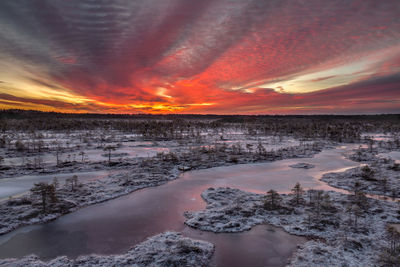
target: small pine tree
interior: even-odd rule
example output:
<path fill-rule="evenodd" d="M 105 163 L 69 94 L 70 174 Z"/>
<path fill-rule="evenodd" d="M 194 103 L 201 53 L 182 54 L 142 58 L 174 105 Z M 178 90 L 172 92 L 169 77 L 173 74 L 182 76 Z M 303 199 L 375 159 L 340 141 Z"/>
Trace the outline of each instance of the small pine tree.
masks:
<path fill-rule="evenodd" d="M 381 180 L 383 195 L 386 195 L 388 188 L 388 179 L 385 177 L 384 176 Z"/>
<path fill-rule="evenodd" d="M 318 221 L 320 218 L 321 210 L 323 198 L 323 191 L 321 190 L 317 190 L 316 192 L 315 201 L 315 205 L 316 209 L 315 210 L 317 217 Z"/>
<path fill-rule="evenodd" d="M 71 187 L 71 191 L 75 191 L 78 185 L 78 177 L 77 175 L 73 175 L 71 178 L 67 178 L 65 181 L 65 186 L 68 187 L 70 186 Z"/>
<path fill-rule="evenodd" d="M 86 153 L 84 151 L 80 151 L 79 154 L 81 157 L 81 162 L 84 162 L 84 157 Z"/>
<path fill-rule="evenodd" d="M 280 207 L 280 203 L 282 198 L 281 197 L 276 191 L 271 189 L 271 190 L 268 191 L 266 197 L 264 204 L 264 207 L 267 209 L 276 209 Z"/>
<path fill-rule="evenodd" d="M 361 189 L 361 185 L 360 182 L 356 181 L 353 186 L 353 190 L 355 197 Z"/>
<path fill-rule="evenodd" d="M 257 154 L 260 156 L 265 156 L 266 154 L 266 150 L 264 146 L 263 146 L 261 142 L 258 142 L 257 149 Z"/>
<path fill-rule="evenodd" d="M 78 185 L 78 176 L 77 175 L 73 175 L 72 180 L 72 182 L 75 189 Z"/>
<path fill-rule="evenodd" d="M 52 183 L 55 189 L 57 189 L 59 187 L 59 183 L 57 177 L 54 177 L 53 179 L 53 183 Z"/>
<path fill-rule="evenodd" d="M 392 254 L 396 253 L 399 247 L 400 241 L 400 234 L 398 230 L 394 227 L 389 225 L 389 226 L 386 227 L 386 236 L 390 245 L 389 252 Z"/>
<path fill-rule="evenodd" d="M 357 229 L 358 225 L 358 218 L 362 216 L 362 212 L 359 206 L 358 205 L 354 205 L 352 208 L 352 210 L 354 217 L 354 228 Z"/>
<path fill-rule="evenodd" d="M 324 210 L 330 210 L 335 209 L 332 201 L 329 194 L 327 193 L 326 192 L 323 196 L 322 202 L 321 205 Z"/>
<path fill-rule="evenodd" d="M 363 179 L 368 180 L 375 180 L 374 178 L 375 172 L 374 170 L 367 165 L 366 165 L 361 168 L 361 175 Z"/>
<path fill-rule="evenodd" d="M 47 209 L 47 205 L 49 201 L 53 203 L 57 202 L 58 200 L 55 193 L 56 190 L 53 184 L 43 183 L 45 182 L 35 183 L 31 191 L 34 195 L 38 195 L 41 197 L 42 211 L 44 213 L 46 213 Z"/>
<path fill-rule="evenodd" d="M 111 152 L 116 150 L 117 149 L 113 146 L 109 145 L 110 146 L 107 146 L 102 150 L 107 151 L 108 151 L 108 163 L 111 164 Z"/>
<path fill-rule="evenodd" d="M 293 188 L 292 187 L 291 191 L 293 194 L 293 199 L 297 206 L 298 205 L 304 201 L 303 196 L 304 192 L 305 192 L 303 188 L 301 186 L 299 182 L 297 182 Z"/>
<path fill-rule="evenodd" d="M 364 192 L 360 190 L 355 196 L 355 204 L 356 204 L 365 211 L 367 211 L 369 207 L 369 200 Z"/>
<path fill-rule="evenodd" d="M 314 189 L 309 189 L 307 192 L 307 193 L 309 200 L 309 205 L 312 206 L 314 205 L 315 200 L 316 190 Z"/>

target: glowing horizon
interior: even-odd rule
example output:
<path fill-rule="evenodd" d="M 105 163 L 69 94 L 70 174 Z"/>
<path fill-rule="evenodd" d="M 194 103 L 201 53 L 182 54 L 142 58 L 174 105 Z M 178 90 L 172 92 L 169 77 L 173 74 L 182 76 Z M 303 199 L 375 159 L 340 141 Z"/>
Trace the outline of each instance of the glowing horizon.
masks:
<path fill-rule="evenodd" d="M 210 0 L 198 1 L 174 0 L 149 0 L 135 1 L 119 0 L 103 2 L 86 1 L 17 1 L 6 0 L 0 2 L 0 109 L 13 108 L 65 112 L 116 113 L 283 114 L 360 114 L 400 112 L 400 1 L 351 0 L 311 1 Z"/>

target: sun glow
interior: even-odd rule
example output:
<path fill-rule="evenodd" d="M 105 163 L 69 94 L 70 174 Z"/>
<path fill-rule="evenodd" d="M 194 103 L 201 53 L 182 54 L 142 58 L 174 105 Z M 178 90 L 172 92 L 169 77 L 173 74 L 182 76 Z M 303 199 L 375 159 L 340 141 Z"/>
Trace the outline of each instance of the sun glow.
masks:
<path fill-rule="evenodd" d="M 280 113 L 310 110 L 317 112 L 357 113 L 370 112 L 371 107 L 380 112 L 400 111 L 398 103 L 393 101 L 399 95 L 400 81 L 400 36 L 398 16 L 398 1 L 349 0 L 350 9 L 338 0 L 329 0 L 329 5 L 319 0 L 295 0 L 274 5 L 269 1 L 234 1 L 226 0 L 204 1 L 134 1 L 124 6 L 114 3 L 84 3 L 72 0 L 45 3 L 39 8 L 13 1 L 0 1 L 0 36 L 4 37 L 0 45 L 0 108 L 30 108 L 73 112 L 138 113 L 202 113 L 225 114 L 249 113 L 253 114 Z M 336 110 L 331 108 L 332 98 L 337 102 Z"/>
<path fill-rule="evenodd" d="M 267 83 L 258 87 L 263 88 L 270 88 L 279 93 L 300 94 L 313 92 L 323 90 L 329 88 L 347 85 L 372 75 L 382 75 L 382 69 L 378 68 L 382 64 L 400 53 L 400 48 L 396 46 L 383 51 L 376 52 L 372 55 L 365 56 L 356 61 L 349 63 L 333 64 L 329 62 L 325 64 L 328 66 L 334 65 L 333 67 L 321 70 L 309 70 L 308 73 L 300 73 L 282 81 L 273 83 Z M 385 75 L 395 73 L 399 69 L 393 69 L 391 70 L 386 70 Z M 246 90 L 246 91 L 251 93 L 252 89 Z"/>

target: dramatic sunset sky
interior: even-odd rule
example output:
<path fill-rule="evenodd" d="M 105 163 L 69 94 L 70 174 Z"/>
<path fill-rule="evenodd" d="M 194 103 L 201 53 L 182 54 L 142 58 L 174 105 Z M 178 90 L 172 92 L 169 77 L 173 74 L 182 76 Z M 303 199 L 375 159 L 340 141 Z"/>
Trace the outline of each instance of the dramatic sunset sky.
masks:
<path fill-rule="evenodd" d="M 0 0 L 0 109 L 13 108 L 68 112 L 125 113 L 193 113 L 234 114 L 351 114 L 400 113 L 400 0 L 168 0 L 118 0 L 112 1 L 90 0 L 25 0 Z"/>

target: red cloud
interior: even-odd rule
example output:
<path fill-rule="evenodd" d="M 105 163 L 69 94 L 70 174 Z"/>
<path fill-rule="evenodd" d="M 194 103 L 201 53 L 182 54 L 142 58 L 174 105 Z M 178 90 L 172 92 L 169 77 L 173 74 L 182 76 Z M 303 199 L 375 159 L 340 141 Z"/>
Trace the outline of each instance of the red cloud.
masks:
<path fill-rule="evenodd" d="M 191 1 L 167 0 L 163 1 L 132 1 L 123 6 L 116 3 L 102 4 L 82 4 L 78 1 L 32 3 L 22 7 L 18 4 L 0 3 L 0 17 L 7 22 L 13 35 L 8 35 L 0 29 L 1 36 L 14 36 L 3 41 L 7 49 L 0 49 L 0 56 L 19 69 L 29 65 L 30 76 L 39 76 L 36 81 L 46 80 L 58 86 L 51 86 L 56 90 L 68 90 L 74 94 L 92 100 L 78 108 L 108 112 L 145 112 L 254 113 L 367 112 L 371 106 L 376 113 L 398 109 L 398 102 L 389 101 L 396 93 L 397 81 L 392 84 L 376 78 L 399 73 L 399 55 L 376 66 L 353 84 L 313 93 L 298 95 L 286 94 L 256 87 L 274 81 L 278 81 L 303 73 L 350 63 L 378 51 L 399 45 L 400 36 L 398 15 L 399 5 L 397 1 L 354 0 L 344 5 L 342 1 L 335 0 L 324 2 L 318 0 L 302 1 L 233 1 L 223 0 Z M 55 109 L 72 108 L 69 103 L 62 104 L 57 101 L 42 102 Z M 316 82 L 336 77 L 329 75 L 312 81 Z M 19 102 L 33 101 L 28 97 Z M 379 80 L 380 84 L 367 84 Z"/>

